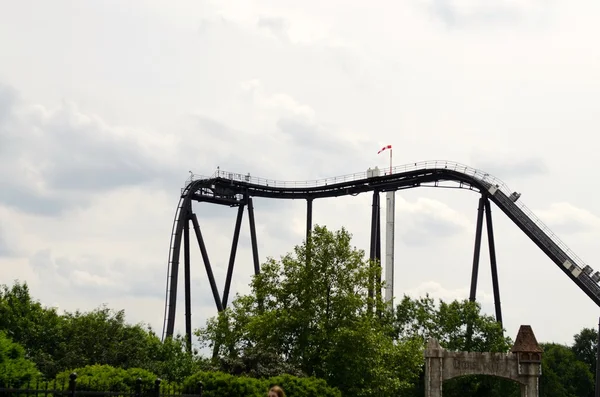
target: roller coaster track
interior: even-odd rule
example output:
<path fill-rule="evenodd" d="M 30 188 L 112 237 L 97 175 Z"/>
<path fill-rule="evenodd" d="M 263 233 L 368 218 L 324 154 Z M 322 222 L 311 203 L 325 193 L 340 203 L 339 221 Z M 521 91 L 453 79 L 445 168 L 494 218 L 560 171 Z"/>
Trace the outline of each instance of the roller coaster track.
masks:
<path fill-rule="evenodd" d="M 572 251 L 538 218 L 519 200 L 504 182 L 480 170 L 451 161 L 427 161 L 397 166 L 378 176 L 365 172 L 309 181 L 279 181 L 219 170 L 210 176 L 191 175 L 182 190 L 173 225 L 170 245 L 163 334 L 172 334 L 175 312 L 176 289 L 170 288 L 172 278 L 177 278 L 179 257 L 183 226 L 183 213 L 192 200 L 230 206 L 239 206 L 244 204 L 247 197 L 258 197 L 280 199 L 312 199 L 350 195 L 371 191 L 383 192 L 424 186 L 465 188 L 477 191 L 494 203 L 582 290 L 600 307 L 600 273 L 587 265 Z M 451 186 L 443 185 L 450 182 Z"/>

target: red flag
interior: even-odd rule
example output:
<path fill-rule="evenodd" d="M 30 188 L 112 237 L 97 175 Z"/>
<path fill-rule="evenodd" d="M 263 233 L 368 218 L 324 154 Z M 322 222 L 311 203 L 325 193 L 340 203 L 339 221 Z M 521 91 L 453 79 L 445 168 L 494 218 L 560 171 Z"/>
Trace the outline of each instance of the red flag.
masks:
<path fill-rule="evenodd" d="M 388 146 L 384 146 L 381 150 L 378 151 L 378 155 L 379 154 L 387 149 L 391 149 L 390 150 L 392 149 L 392 145 L 386 145 Z"/>

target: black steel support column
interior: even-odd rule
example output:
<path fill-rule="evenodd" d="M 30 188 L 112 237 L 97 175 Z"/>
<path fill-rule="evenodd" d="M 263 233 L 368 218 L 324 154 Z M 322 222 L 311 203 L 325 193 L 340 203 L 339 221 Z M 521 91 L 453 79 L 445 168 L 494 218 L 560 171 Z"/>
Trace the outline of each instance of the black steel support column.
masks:
<path fill-rule="evenodd" d="M 500 297 L 499 280 L 498 278 L 497 263 L 495 245 L 490 201 L 485 197 L 485 212 L 489 249 L 489 253 L 491 268 L 492 279 L 494 299 L 496 320 L 502 326 L 503 324 Z"/>
<path fill-rule="evenodd" d="M 380 199 L 380 195 L 378 195 L 377 206 L 377 214 L 376 249 L 375 258 L 377 262 L 376 275 L 376 280 L 375 284 L 376 292 L 375 296 L 378 303 L 378 314 L 382 314 L 379 311 L 379 303 L 381 300 L 382 269 L 381 254 L 381 214 Z"/>
<path fill-rule="evenodd" d="M 257 243 L 257 239 L 255 222 L 253 202 L 251 197 L 248 197 L 247 200 L 250 231 L 252 250 L 254 266 L 255 275 L 258 275 L 260 272 L 260 266 L 258 250 Z"/>
<path fill-rule="evenodd" d="M 371 261 L 375 261 L 377 258 L 377 228 L 378 224 L 377 220 L 379 212 L 378 210 L 379 198 L 379 193 L 376 189 L 373 193 L 372 206 L 371 232 L 370 237 L 370 255 L 369 257 Z M 374 281 L 371 275 L 369 282 L 369 287 L 368 294 L 369 298 L 374 298 Z"/>
<path fill-rule="evenodd" d="M 178 277 L 179 263 L 181 247 L 182 232 L 185 221 L 186 211 L 191 208 L 191 203 L 188 202 L 183 204 L 179 211 L 179 216 L 173 242 L 173 248 L 170 266 L 170 271 L 169 300 L 167 316 L 167 325 L 165 335 L 167 337 L 172 337 L 174 331 L 177 297 Z"/>
<path fill-rule="evenodd" d="M 470 294 L 469 298 L 472 303 L 476 300 L 476 295 L 478 275 L 482 232 L 483 220 L 485 201 L 485 197 L 482 195 L 479 201 L 478 213 L 477 217 L 475 241 L 473 262 Z"/>
<path fill-rule="evenodd" d="M 244 206 L 242 203 L 238 208 L 238 212 L 236 222 L 232 244 L 230 256 L 229 263 L 223 295 L 223 301 L 222 305 L 224 309 L 227 307 L 228 296 L 229 294 L 235 260 L 239 238 L 240 231 L 243 214 Z"/>
<path fill-rule="evenodd" d="M 188 351 L 191 352 L 192 319 L 191 318 L 191 277 L 190 254 L 190 229 L 189 225 L 190 217 L 190 212 L 188 208 L 184 217 L 185 223 L 183 231 L 184 233 L 184 267 L 185 301 L 185 316 L 186 338 L 186 346 Z"/>
<path fill-rule="evenodd" d="M 217 308 L 219 312 L 223 311 L 222 303 L 216 282 L 212 270 L 204 240 L 203 239 L 198 220 L 196 214 L 191 213 L 191 218 L 194 229 L 203 260 L 213 295 Z"/>
<path fill-rule="evenodd" d="M 308 242 L 312 229 L 312 212 L 313 208 L 312 203 L 313 205 L 313 199 L 308 197 L 307 202 L 307 210 L 306 237 L 306 242 Z"/>
<path fill-rule="evenodd" d="M 595 380 L 595 397 L 600 397 L 600 317 L 599 319 L 598 333 L 597 350 L 597 358 Z"/>

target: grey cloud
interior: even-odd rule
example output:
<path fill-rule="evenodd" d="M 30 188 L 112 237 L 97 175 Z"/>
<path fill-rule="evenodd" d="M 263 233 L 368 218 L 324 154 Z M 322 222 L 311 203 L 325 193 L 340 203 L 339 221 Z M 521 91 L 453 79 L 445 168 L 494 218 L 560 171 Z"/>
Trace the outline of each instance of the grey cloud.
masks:
<path fill-rule="evenodd" d="M 228 206 L 219 205 L 210 203 L 198 202 L 193 202 L 193 210 L 197 217 L 201 228 L 202 228 L 203 220 L 217 219 L 228 218 L 235 219 L 237 212 L 237 208 L 231 208 Z"/>
<path fill-rule="evenodd" d="M 514 179 L 547 174 L 549 170 L 547 165 L 543 159 L 530 157 L 517 160 L 503 160 L 488 158 L 482 158 L 479 156 L 475 158 L 473 166 L 486 172 L 502 180 Z"/>
<path fill-rule="evenodd" d="M 201 135 L 202 138 L 191 144 L 182 148 L 185 152 L 186 157 L 194 160 L 192 172 L 204 175 L 211 175 L 219 165 L 222 170 L 243 173 L 248 172 L 259 173 L 267 170 L 259 159 L 263 153 L 250 135 L 246 132 L 234 129 L 222 122 L 203 115 L 196 115 L 189 118 L 191 121 L 190 134 Z M 244 149 L 242 155 L 239 149 Z"/>
<path fill-rule="evenodd" d="M 126 293 L 132 296 L 164 299 L 166 290 L 167 266 L 167 262 L 165 258 L 165 265 L 159 270 L 153 267 L 145 271 L 132 271 L 128 276 L 126 281 L 128 284 Z M 180 275 L 183 275 L 183 268 L 181 268 Z"/>
<path fill-rule="evenodd" d="M 11 87 L 0 83 L 0 128 L 2 127 L 2 123 L 11 115 L 12 108 L 16 102 L 17 94 L 15 90 Z M 0 133 L 0 137 L 2 136 Z"/>
<path fill-rule="evenodd" d="M 28 186 L 19 185 L 12 182 L 0 179 L 2 186 L 0 190 L 0 202 L 10 207 L 18 209 L 23 209 L 33 214 L 47 216 L 58 215 L 78 204 L 84 204 L 83 200 L 79 202 L 73 198 L 66 196 L 60 199 L 56 197 L 39 193 Z"/>
<path fill-rule="evenodd" d="M 323 151 L 340 150 L 338 146 L 340 143 L 331 138 L 329 134 L 320 126 L 314 123 L 312 123 L 300 117 L 287 117 L 278 120 L 277 125 L 280 131 L 291 138 L 292 142 L 308 149 Z M 316 142 L 319 145 L 315 146 Z"/>
<path fill-rule="evenodd" d="M 410 226 L 407 230 L 403 230 L 400 234 L 400 238 L 408 245 L 421 246 L 428 245 L 434 240 L 449 238 L 464 231 L 464 226 L 442 219 L 431 214 L 423 213 L 416 213 L 411 216 Z"/>
<path fill-rule="evenodd" d="M 290 154 L 297 160 L 292 162 L 311 172 L 317 177 L 331 177 L 359 171 L 361 169 L 348 169 L 349 164 L 353 164 L 355 160 L 362 157 L 357 144 L 331 131 L 323 125 L 312 122 L 301 117 L 287 117 L 278 120 L 277 125 L 281 133 L 290 138 L 294 151 Z M 369 146 L 362 141 L 363 146 Z"/>
<path fill-rule="evenodd" d="M 268 30 L 280 39 L 287 40 L 287 35 L 288 23 L 286 19 L 279 17 L 272 17 L 260 16 L 257 22 L 257 26 L 260 28 L 264 28 Z"/>
<path fill-rule="evenodd" d="M 14 251 L 10 245 L 6 237 L 6 234 L 2 228 L 0 226 L 0 257 L 6 257 L 14 255 Z"/>
<path fill-rule="evenodd" d="M 50 169 L 46 174 L 47 180 L 54 189 L 77 190 L 105 190 L 116 187 L 147 182 L 160 173 L 153 160 L 144 154 L 139 147 L 134 147 L 135 143 L 122 138 L 97 122 L 90 122 L 83 125 L 77 125 L 71 119 L 77 117 L 73 109 L 65 107 L 37 126 L 45 132 L 45 149 L 51 165 Z"/>
<path fill-rule="evenodd" d="M 553 223 L 551 225 L 552 231 L 558 235 L 567 235 L 572 234 L 587 233 L 593 231 L 593 227 L 590 225 L 578 220 L 569 220 L 569 221 L 557 224 Z"/>
<path fill-rule="evenodd" d="M 584 233 L 594 232 L 595 228 L 594 221 L 591 219 L 586 219 L 570 214 L 559 219 L 551 219 L 543 221 L 552 231 L 554 233 L 559 236 Z M 543 210 L 538 213 L 543 213 Z M 546 217 L 542 217 L 543 220 Z"/>
<path fill-rule="evenodd" d="M 236 138 L 240 133 L 230 128 L 224 124 L 212 118 L 204 116 L 198 115 L 193 117 L 193 118 L 202 132 L 215 139 L 219 139 L 225 141 Z"/>
<path fill-rule="evenodd" d="M 73 107 L 65 104 L 53 111 L 38 107 L 32 107 L 16 102 L 16 93 L 13 89 L 0 86 L 0 141 L 3 154 L 0 158 L 0 182 L 2 186 L 0 193 L 0 203 L 32 213 L 47 215 L 57 215 L 76 205 L 84 205 L 91 194 L 126 186 L 157 183 L 169 184 L 177 172 L 171 167 L 165 167 L 142 148 L 132 134 L 122 132 L 89 115 L 83 114 Z M 40 183 L 45 187 L 43 193 L 38 187 Z M 36 181 L 29 179 L 30 175 L 35 175 Z"/>
<path fill-rule="evenodd" d="M 164 264 L 143 266 L 148 270 L 140 271 L 140 266 L 134 266 L 121 260 L 107 263 L 96 257 L 80 257 L 75 260 L 64 256 L 54 257 L 50 249 L 45 249 L 37 252 L 29 258 L 30 265 L 40 277 L 50 279 L 60 283 L 60 287 L 65 289 L 74 294 L 80 293 L 85 294 L 88 298 L 93 296 L 97 302 L 108 299 L 129 296 L 157 298 L 164 298 L 166 283 L 166 255 Z M 83 271 L 88 278 L 87 282 L 82 282 L 77 275 Z"/>
<path fill-rule="evenodd" d="M 281 118 L 277 120 L 278 134 L 273 136 L 257 138 L 252 134 L 232 128 L 220 121 L 201 115 L 195 115 L 188 118 L 190 133 L 198 134 L 203 137 L 201 144 L 184 148 L 187 157 L 196 159 L 192 172 L 209 176 L 219 165 L 221 170 L 235 172 L 244 174 L 248 172 L 253 176 L 283 180 L 294 180 L 294 175 L 303 180 L 342 175 L 352 172 L 359 172 L 370 165 L 360 164 L 361 154 L 360 144 L 351 141 L 332 133 L 332 129 L 299 116 Z M 236 209 L 205 203 L 195 203 L 194 208 L 202 228 L 204 220 L 220 220 L 232 233 L 236 215 Z M 256 198 L 254 204 L 257 224 L 265 222 L 269 224 L 280 223 L 280 219 L 275 220 L 267 214 L 289 208 L 289 202 L 282 200 Z M 280 174 L 281 169 L 271 167 L 279 156 L 285 156 L 286 174 Z M 278 147 L 277 151 L 267 152 L 263 151 L 264 139 L 271 139 L 269 147 Z M 293 241 L 302 242 L 297 236 L 290 232 L 289 236 Z M 245 210 L 243 228 L 247 228 L 247 212 Z M 279 237 L 279 228 L 269 228 L 277 231 L 272 237 Z M 378 146 L 372 145 L 374 153 Z M 239 152 L 243 148 L 243 155 Z M 192 156 L 193 152 L 199 155 Z"/>
<path fill-rule="evenodd" d="M 522 13 L 518 4 L 512 5 L 503 4 L 499 1 L 495 1 L 482 3 L 479 7 L 474 7 L 465 13 L 465 8 L 455 4 L 452 0 L 431 0 L 427 5 L 428 12 L 435 17 L 440 19 L 446 26 L 451 27 L 486 26 L 495 25 L 510 25 L 519 22 L 522 18 Z"/>

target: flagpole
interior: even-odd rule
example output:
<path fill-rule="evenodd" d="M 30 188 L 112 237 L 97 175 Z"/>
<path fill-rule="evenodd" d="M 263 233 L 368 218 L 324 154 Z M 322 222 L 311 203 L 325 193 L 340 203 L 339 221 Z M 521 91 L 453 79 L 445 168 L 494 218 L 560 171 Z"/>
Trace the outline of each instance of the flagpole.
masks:
<path fill-rule="evenodd" d="M 390 147 L 390 176 L 392 173 L 392 150 Z"/>

